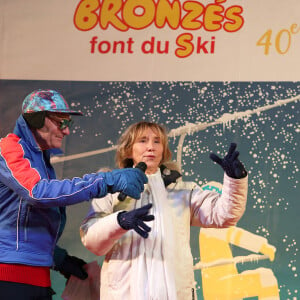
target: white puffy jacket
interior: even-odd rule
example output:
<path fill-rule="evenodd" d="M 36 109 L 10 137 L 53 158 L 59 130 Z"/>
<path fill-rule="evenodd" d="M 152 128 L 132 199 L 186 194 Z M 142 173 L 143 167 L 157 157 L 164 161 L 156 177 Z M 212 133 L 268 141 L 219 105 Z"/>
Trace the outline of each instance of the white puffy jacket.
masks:
<path fill-rule="evenodd" d="M 190 226 L 223 228 L 236 225 L 245 210 L 247 197 L 248 177 L 241 179 L 235 179 L 228 177 L 225 173 L 224 177 L 222 194 L 212 191 L 202 190 L 195 182 L 184 182 L 180 180 L 166 188 L 168 211 L 172 217 L 173 228 L 169 228 L 161 234 L 159 229 L 153 229 L 149 234 L 148 239 L 143 239 L 133 230 L 126 231 L 120 227 L 117 221 L 117 214 L 123 210 L 132 210 L 153 201 L 153 198 L 149 197 L 150 192 L 146 185 L 145 190 L 140 200 L 127 199 L 123 202 L 119 202 L 116 194 L 92 200 L 91 212 L 81 227 L 81 236 L 83 245 L 93 253 L 100 256 L 105 255 L 101 273 L 101 299 L 121 300 L 125 299 L 140 300 L 165 300 L 182 300 L 197 299 L 195 288 L 193 265 L 193 259 L 190 247 Z M 152 245 L 159 242 L 163 245 L 168 239 L 169 233 L 173 235 L 174 242 L 173 249 L 161 255 L 164 257 L 168 256 L 172 257 L 175 272 L 173 289 L 176 293 L 171 296 L 164 292 L 158 297 L 151 296 L 151 290 L 159 290 L 161 283 L 161 273 L 153 267 L 150 271 L 145 266 L 144 260 L 160 259 L 151 251 L 147 251 L 147 244 L 153 239 Z M 155 216 L 155 220 L 146 224 L 158 222 L 159 218 L 159 210 L 154 203 L 150 213 Z M 149 272 L 156 272 L 156 274 L 149 274 Z M 173 279 L 168 278 L 167 282 Z"/>

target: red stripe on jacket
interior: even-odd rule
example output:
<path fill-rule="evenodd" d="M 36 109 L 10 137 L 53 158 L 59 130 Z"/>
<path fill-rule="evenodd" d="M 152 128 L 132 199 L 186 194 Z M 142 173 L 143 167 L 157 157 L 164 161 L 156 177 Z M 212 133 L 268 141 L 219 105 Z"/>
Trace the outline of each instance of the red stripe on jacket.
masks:
<path fill-rule="evenodd" d="M 32 197 L 32 190 L 36 183 L 40 181 L 41 177 L 39 173 L 36 169 L 32 168 L 28 159 L 24 158 L 24 150 L 21 144 L 19 143 L 20 139 L 16 134 L 10 134 L 6 138 L 1 139 L 1 153 L 6 162 L 7 165 L 13 176 L 24 188 L 28 190 Z"/>

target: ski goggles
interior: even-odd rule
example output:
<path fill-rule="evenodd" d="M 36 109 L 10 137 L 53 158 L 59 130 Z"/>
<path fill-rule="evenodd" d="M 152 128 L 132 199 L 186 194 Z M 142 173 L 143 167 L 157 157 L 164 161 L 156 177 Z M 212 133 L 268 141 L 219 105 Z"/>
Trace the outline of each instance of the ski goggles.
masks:
<path fill-rule="evenodd" d="M 47 115 L 48 118 L 61 130 L 63 130 L 68 127 L 70 129 L 72 126 L 74 122 L 71 118 L 67 119 L 62 119 L 56 118 L 50 115 Z"/>

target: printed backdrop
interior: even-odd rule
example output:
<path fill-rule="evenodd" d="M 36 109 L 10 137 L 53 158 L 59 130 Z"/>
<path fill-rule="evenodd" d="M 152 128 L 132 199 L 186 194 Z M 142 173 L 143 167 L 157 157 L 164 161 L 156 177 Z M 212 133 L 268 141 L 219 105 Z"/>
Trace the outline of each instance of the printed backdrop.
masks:
<path fill-rule="evenodd" d="M 293 0 L 282 2 L 266 1 L 204 1 L 102 0 L 69 1 L 63 4 L 58 0 L 43 2 L 35 0 L 23 1 L 0 0 L 0 106 L 1 110 L 0 133 L 2 137 L 13 130 L 15 120 L 20 114 L 22 99 L 36 88 L 51 88 L 61 92 L 73 108 L 80 109 L 85 117 L 75 117 L 75 124 L 64 145 L 64 156 L 52 159 L 59 178 L 77 176 L 96 171 L 101 167 L 114 167 L 115 145 L 120 134 L 133 122 L 148 120 L 162 123 L 168 128 L 173 157 L 181 166 L 184 180 L 195 181 L 205 189 L 213 189 L 221 192 L 223 171 L 208 158 L 211 151 L 223 156 L 232 141 L 237 143 L 241 159 L 249 172 L 249 194 L 246 212 L 236 227 L 226 230 L 191 229 L 191 245 L 194 259 L 196 284 L 198 299 L 216 299 L 220 290 L 224 299 L 270 297 L 276 299 L 276 292 L 280 290 L 280 299 L 296 299 L 300 297 L 299 258 L 300 224 L 298 215 L 300 210 L 299 193 L 299 116 L 300 84 L 299 80 L 300 4 Z M 68 207 L 68 224 L 59 244 L 71 253 L 89 261 L 97 259 L 100 265 L 103 258 L 97 258 L 80 245 L 79 226 L 89 207 L 89 202 Z M 57 293 L 54 299 L 60 299 L 66 280 L 57 273 L 52 272 L 53 287 Z"/>

